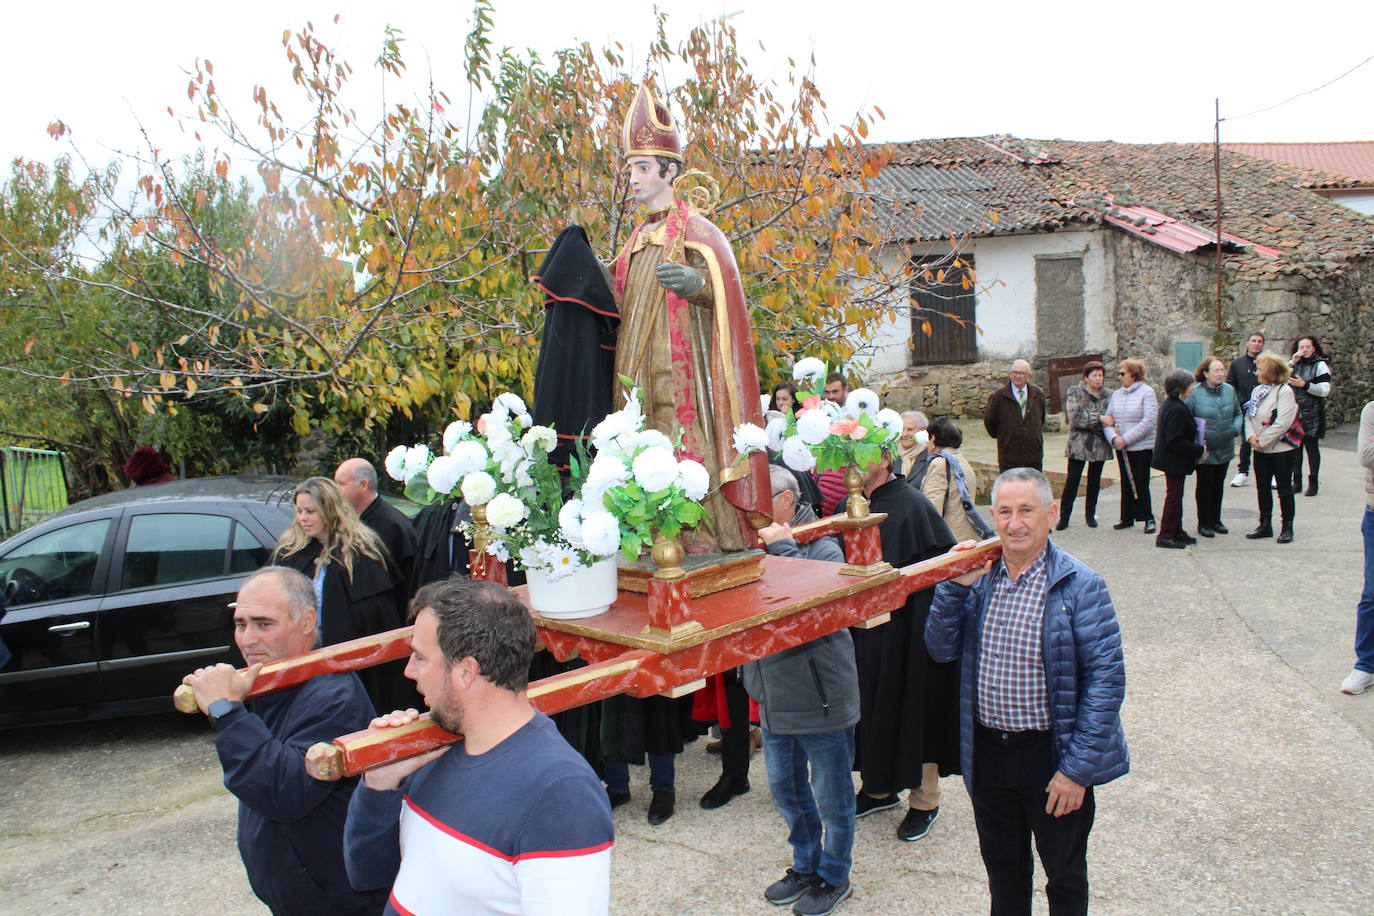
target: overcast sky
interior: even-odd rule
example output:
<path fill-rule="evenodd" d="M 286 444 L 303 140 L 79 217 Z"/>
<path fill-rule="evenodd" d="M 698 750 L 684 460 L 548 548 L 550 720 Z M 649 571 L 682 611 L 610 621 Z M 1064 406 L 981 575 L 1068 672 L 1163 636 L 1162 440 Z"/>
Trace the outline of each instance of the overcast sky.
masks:
<path fill-rule="evenodd" d="M 888 115 L 871 139 L 893 140 L 1009 133 L 1023 137 L 1148 142 L 1211 140 L 1214 97 L 1220 96 L 1224 118 L 1262 109 L 1327 82 L 1374 54 L 1374 4 L 1352 0 L 1229 3 L 1060 0 L 1056 3 L 814 2 L 810 0 L 692 0 L 668 5 L 670 38 L 677 40 L 695 23 L 731 13 L 744 54 L 761 73 L 785 73 L 784 57 L 816 57 L 816 79 L 833 115 L 842 120 L 862 105 L 880 105 Z M 355 68 L 351 98 L 361 115 L 381 99 L 374 61 L 387 23 L 404 31 L 413 94 L 429 79 L 456 99 L 465 95 L 460 58 L 472 8 L 468 2 L 389 0 L 238 0 L 234 3 L 53 0 L 6 5 L 6 51 L 1 57 L 0 156 L 50 159 L 64 147 L 48 138 L 45 127 L 56 117 L 66 122 L 83 151 L 97 158 L 138 145 L 140 119 L 166 151 L 192 147 L 166 115 L 167 105 L 182 111 L 187 103 L 185 72 L 196 58 L 212 59 L 220 96 L 244 108 L 255 82 L 284 93 L 290 76 L 281 50 L 281 32 L 310 20 Z M 548 51 L 587 40 L 598 47 L 617 40 L 639 61 L 654 34 L 652 3 L 645 0 L 496 0 L 496 44 Z M 1374 140 L 1374 65 L 1373 61 L 1335 84 L 1271 111 L 1222 123 L 1223 141 Z"/>

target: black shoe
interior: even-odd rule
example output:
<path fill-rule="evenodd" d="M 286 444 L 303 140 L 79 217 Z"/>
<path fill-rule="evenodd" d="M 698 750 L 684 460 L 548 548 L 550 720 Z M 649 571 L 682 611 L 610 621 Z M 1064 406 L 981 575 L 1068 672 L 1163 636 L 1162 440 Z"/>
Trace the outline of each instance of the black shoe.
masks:
<path fill-rule="evenodd" d="M 1312 497 L 1318 494 L 1318 483 L 1315 478 L 1310 478 L 1307 489 L 1302 493 L 1306 497 Z"/>
<path fill-rule="evenodd" d="M 1205 526 L 1198 526 L 1197 532 L 1201 537 L 1210 538 L 1214 538 L 1216 533 L 1212 528 Z"/>
<path fill-rule="evenodd" d="M 1156 520 L 1152 518 L 1145 522 L 1144 529 L 1143 528 L 1145 534 L 1154 534 L 1157 530 Z"/>
<path fill-rule="evenodd" d="M 1261 522 L 1258 527 L 1244 536 L 1248 539 L 1264 539 L 1273 537 L 1273 531 L 1270 523 L 1266 522 Z"/>
<path fill-rule="evenodd" d="M 704 809 L 713 809 L 721 807 L 728 803 L 733 797 L 750 792 L 750 786 L 747 778 L 737 778 L 723 775 L 717 782 L 700 800 L 700 806 Z"/>
<path fill-rule="evenodd" d="M 1134 520 L 1124 520 L 1118 522 L 1113 526 L 1114 530 L 1122 530 L 1133 527 L 1135 523 Z"/>
<path fill-rule="evenodd" d="M 1198 540 L 1190 535 L 1183 531 L 1180 531 L 1175 537 L 1175 539 L 1181 541 L 1186 544 L 1190 545 L 1198 543 Z"/>
<path fill-rule="evenodd" d="M 899 803 L 899 798 L 895 793 L 879 800 L 860 791 L 856 796 L 856 818 L 860 818 L 875 812 L 895 808 Z"/>
<path fill-rule="evenodd" d="M 1168 538 L 1158 537 L 1155 543 L 1156 547 L 1172 549 L 1185 549 L 1188 545 L 1185 541 Z"/>
<path fill-rule="evenodd" d="M 1056 530 L 1061 531 L 1065 530 L 1069 527 L 1070 521 L 1070 517 L 1066 514 L 1061 516 L 1056 526 Z"/>
<path fill-rule="evenodd" d="M 1092 528 L 1098 528 L 1098 523 L 1094 515 L 1088 515 L 1085 519 L 1085 523 L 1087 527 Z"/>
<path fill-rule="evenodd" d="M 1291 524 L 1287 524 L 1282 526 L 1276 542 L 1280 544 L 1284 544 L 1291 543 L 1294 539 L 1294 532 Z"/>
<path fill-rule="evenodd" d="M 675 802 L 675 792 L 670 790 L 654 790 L 647 817 L 648 823 L 656 826 L 671 818 L 674 814 Z"/>
<path fill-rule="evenodd" d="M 939 815 L 939 807 L 928 811 L 911 808 L 897 829 L 897 835 L 900 840 L 907 841 L 915 841 L 921 839 L 927 834 Z"/>
<path fill-rule="evenodd" d="M 852 895 L 852 885 L 847 880 L 842 886 L 834 886 L 820 880 L 806 891 L 793 907 L 793 913 L 797 916 L 827 916 Z"/>
<path fill-rule="evenodd" d="M 613 810 L 631 800 L 631 793 L 628 791 L 618 791 L 607 788 L 606 792 L 608 797 L 611 809 Z"/>
<path fill-rule="evenodd" d="M 809 889 L 820 881 L 818 875 L 798 873 L 789 867 L 783 877 L 766 888 L 764 892 L 765 899 L 770 903 L 779 906 L 792 903 L 799 899 Z"/>
<path fill-rule="evenodd" d="M 1211 525 L 1211 529 L 1214 533 L 1224 535 L 1229 534 L 1229 530 L 1225 525 L 1218 521 Z"/>

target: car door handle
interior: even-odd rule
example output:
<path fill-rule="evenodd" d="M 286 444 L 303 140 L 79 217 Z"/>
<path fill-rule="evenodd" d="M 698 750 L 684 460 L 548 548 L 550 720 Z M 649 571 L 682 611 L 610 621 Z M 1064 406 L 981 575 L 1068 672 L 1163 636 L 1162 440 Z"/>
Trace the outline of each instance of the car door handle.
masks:
<path fill-rule="evenodd" d="M 61 634 L 74 632 L 80 630 L 86 629 L 90 627 L 90 621 L 76 622 L 52 626 L 48 628 L 48 632 Z"/>

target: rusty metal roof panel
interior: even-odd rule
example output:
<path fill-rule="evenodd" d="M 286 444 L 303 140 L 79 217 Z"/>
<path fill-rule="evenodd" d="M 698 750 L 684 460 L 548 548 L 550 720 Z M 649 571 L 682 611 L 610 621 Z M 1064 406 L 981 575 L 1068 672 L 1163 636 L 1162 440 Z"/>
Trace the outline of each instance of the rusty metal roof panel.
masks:
<path fill-rule="evenodd" d="M 1227 151 L 1294 165 L 1298 167 L 1353 179 L 1363 185 L 1374 186 L 1374 141 L 1351 141 L 1345 142 L 1284 143 L 1223 143 L 1222 147 Z"/>

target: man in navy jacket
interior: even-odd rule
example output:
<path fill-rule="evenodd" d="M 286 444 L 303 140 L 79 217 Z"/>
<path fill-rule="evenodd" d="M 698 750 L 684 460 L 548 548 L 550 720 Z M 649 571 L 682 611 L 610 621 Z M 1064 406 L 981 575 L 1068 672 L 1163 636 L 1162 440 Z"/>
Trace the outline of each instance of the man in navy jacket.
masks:
<path fill-rule="evenodd" d="M 1040 472 L 1024 467 L 1003 472 L 993 487 L 993 516 L 1002 544 L 1002 559 L 938 586 L 926 627 L 926 647 L 938 662 L 963 657 L 960 705 L 962 770 L 973 805 L 995 915 L 1031 914 L 1033 864 L 1030 842 L 1033 834 L 1046 875 L 1051 916 L 1088 913 L 1086 850 L 1095 810 L 1093 788 L 1128 772 L 1129 759 L 1119 715 L 1126 687 L 1121 642 L 1112 602 L 1101 577 L 1048 541 L 1059 511 L 1048 482 Z M 966 541 L 954 549 L 970 549 L 976 542 Z"/>
<path fill-rule="evenodd" d="M 234 609 L 235 641 L 249 667 L 243 674 L 227 663 L 197 670 L 183 680 L 194 689 L 198 705 L 210 717 L 227 788 L 239 799 L 238 846 L 254 893 L 276 914 L 378 914 L 386 903 L 386 891 L 355 892 L 349 883 L 343 861 L 343 831 L 349 802 L 357 779 L 321 783 L 306 775 L 303 756 L 311 745 L 368 727 L 373 707 L 356 674 L 320 675 L 301 685 L 244 703 L 262 664 L 310 651 L 317 643 L 314 595 L 310 580 L 296 570 L 273 566 L 254 573 L 241 586 Z"/>

